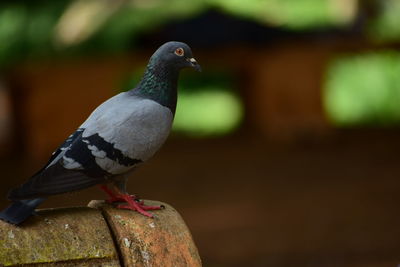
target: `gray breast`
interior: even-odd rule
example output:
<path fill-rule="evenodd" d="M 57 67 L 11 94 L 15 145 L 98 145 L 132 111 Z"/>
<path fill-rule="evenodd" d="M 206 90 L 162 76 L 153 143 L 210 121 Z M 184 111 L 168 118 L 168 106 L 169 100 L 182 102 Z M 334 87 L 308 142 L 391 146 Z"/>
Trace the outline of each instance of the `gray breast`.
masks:
<path fill-rule="evenodd" d="M 87 137 L 96 134 L 100 136 L 107 142 L 111 144 L 129 158 L 145 161 L 151 157 L 158 150 L 168 137 L 173 121 L 173 114 L 169 109 L 152 100 L 139 98 L 125 93 L 121 93 L 105 102 L 97 108 L 81 126 L 84 130 L 82 137 Z M 121 165 L 105 156 L 101 152 L 94 149 L 92 154 L 96 157 L 97 164 L 103 169 L 113 174 L 121 173 L 129 170 L 129 167 Z"/>

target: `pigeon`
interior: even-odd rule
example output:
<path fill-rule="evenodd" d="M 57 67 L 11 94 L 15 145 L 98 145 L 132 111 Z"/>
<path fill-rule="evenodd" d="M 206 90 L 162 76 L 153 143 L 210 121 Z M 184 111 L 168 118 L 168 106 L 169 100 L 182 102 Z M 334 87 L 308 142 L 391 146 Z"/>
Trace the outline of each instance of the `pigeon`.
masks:
<path fill-rule="evenodd" d="M 63 144 L 53 153 L 46 165 L 23 184 L 9 192 L 8 197 L 12 202 L 7 208 L 0 212 L 0 219 L 12 224 L 19 225 L 35 213 L 35 208 L 50 196 L 83 189 L 97 185 L 108 195 L 107 202 L 117 204 L 117 208 L 133 210 L 145 216 L 154 217 L 149 211 L 164 208 L 159 206 L 148 206 L 136 196 L 128 194 L 126 187 L 127 180 L 135 169 L 154 155 L 166 140 L 170 132 L 176 110 L 178 77 L 181 69 L 189 67 L 201 72 L 201 67 L 193 57 L 190 47 L 186 43 L 172 41 L 161 45 L 151 57 L 141 80 L 136 87 L 131 90 L 120 93 L 109 99 L 96 108 L 77 130 L 65 140 Z"/>

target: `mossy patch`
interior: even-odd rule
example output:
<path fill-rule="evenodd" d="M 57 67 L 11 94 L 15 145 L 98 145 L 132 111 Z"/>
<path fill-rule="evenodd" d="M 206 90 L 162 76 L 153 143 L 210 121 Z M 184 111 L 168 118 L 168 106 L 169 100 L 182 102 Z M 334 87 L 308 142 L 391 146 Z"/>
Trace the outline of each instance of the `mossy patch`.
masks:
<path fill-rule="evenodd" d="M 105 221 L 101 214 L 98 210 L 83 207 L 79 208 L 71 208 L 44 210 L 38 212 L 38 216 L 32 217 L 20 226 L 16 226 L 0 221 L 0 264 L 7 266 L 21 264 L 46 263 L 96 259 L 107 259 L 105 261 L 118 262 L 118 257 L 109 230 Z"/>

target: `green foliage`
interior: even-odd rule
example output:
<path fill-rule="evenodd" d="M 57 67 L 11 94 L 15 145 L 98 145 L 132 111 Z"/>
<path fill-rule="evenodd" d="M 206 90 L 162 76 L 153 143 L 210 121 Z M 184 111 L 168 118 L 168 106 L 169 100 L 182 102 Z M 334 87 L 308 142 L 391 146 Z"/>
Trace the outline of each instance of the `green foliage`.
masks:
<path fill-rule="evenodd" d="M 36 5 L 23 2 L 18 2 L 4 5 L 0 5 L 0 66 L 10 64 L 27 57 L 36 57 L 54 54 L 54 49 L 51 42 L 53 27 L 62 13 L 65 7 L 65 1 L 49 1 L 41 5 Z"/>
<path fill-rule="evenodd" d="M 335 8 L 329 0 L 250 0 L 245 1 L 237 0 L 209 0 L 209 2 L 219 6 L 228 12 L 232 14 L 245 17 L 264 23 L 272 24 L 292 29 L 299 30 L 316 27 L 317 28 L 331 26 L 347 22 L 347 14 L 336 12 Z M 349 1 L 348 5 L 349 5 L 354 1 Z"/>
<path fill-rule="evenodd" d="M 400 53 L 391 51 L 376 53 L 371 53 L 340 58 L 334 61 L 328 71 L 326 87 L 324 99 L 326 110 L 333 123 L 339 126 L 374 125 L 389 125 L 400 124 Z"/>
<path fill-rule="evenodd" d="M 37 57 L 44 57 L 74 53 L 82 54 L 112 51 L 125 51 L 134 45 L 136 36 L 141 33 L 150 31 L 172 21 L 180 21 L 198 15 L 210 8 L 216 8 L 233 16 L 239 16 L 256 22 L 299 30 L 341 24 L 349 17 L 340 7 L 344 5 L 332 5 L 332 0 L 209 0 L 127 1 L 120 5 L 116 2 L 75 0 L 76 1 L 62 0 L 55 1 L 47 0 L 41 1 L 7 1 L 0 3 L 0 67 L 26 58 Z M 78 31 L 77 36 L 65 41 L 67 37 L 74 31 Z M 62 20 L 65 27 L 61 30 L 57 27 Z M 356 0 L 348 0 L 348 6 Z M 96 7 L 95 15 L 90 12 Z M 73 9 L 73 15 L 68 13 Z M 70 14 L 66 20 L 65 14 Z"/>

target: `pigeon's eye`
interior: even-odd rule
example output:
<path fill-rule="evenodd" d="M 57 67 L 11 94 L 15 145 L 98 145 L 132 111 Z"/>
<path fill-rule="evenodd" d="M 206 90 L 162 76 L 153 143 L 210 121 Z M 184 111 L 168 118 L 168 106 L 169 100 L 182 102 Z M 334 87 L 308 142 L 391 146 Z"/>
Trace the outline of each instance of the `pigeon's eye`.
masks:
<path fill-rule="evenodd" d="M 184 50 L 181 48 L 177 48 L 174 53 L 179 56 L 183 56 L 184 54 Z"/>

